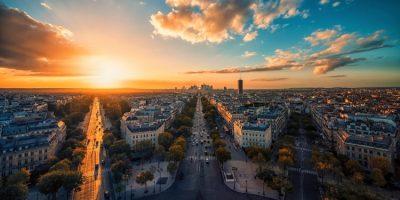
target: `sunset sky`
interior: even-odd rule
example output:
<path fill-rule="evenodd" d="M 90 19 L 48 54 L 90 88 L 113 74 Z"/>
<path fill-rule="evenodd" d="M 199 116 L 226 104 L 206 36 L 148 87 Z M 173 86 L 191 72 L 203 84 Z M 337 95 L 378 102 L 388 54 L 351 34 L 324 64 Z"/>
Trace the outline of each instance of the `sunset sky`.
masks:
<path fill-rule="evenodd" d="M 237 79 L 242 76 L 245 88 L 339 87 L 400 86 L 400 1 L 395 0 L 225 0 L 43 0 L 0 0 L 0 88 L 32 87 L 45 88 L 172 88 L 204 83 L 213 85 L 217 88 L 228 87 L 236 87 Z"/>

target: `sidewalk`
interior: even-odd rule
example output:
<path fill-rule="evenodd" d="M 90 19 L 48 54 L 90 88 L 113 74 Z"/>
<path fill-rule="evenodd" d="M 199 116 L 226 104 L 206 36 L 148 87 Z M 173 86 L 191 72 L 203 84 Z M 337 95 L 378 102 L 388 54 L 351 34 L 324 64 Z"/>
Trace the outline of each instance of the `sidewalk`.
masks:
<path fill-rule="evenodd" d="M 247 159 L 247 157 L 241 148 L 237 148 L 237 147 L 233 145 L 232 141 L 229 137 L 225 137 L 224 140 L 226 144 L 226 149 L 230 151 L 232 159 L 224 163 L 224 168 L 222 171 L 223 175 L 226 173 L 230 173 L 234 175 L 235 181 L 227 182 L 224 176 L 224 180 L 225 184 L 231 189 L 237 192 L 253 194 L 257 195 L 264 196 L 274 199 L 279 199 L 279 195 L 278 191 L 273 190 L 265 184 L 263 186 L 263 181 L 255 178 L 256 174 L 257 164 L 253 163 L 252 161 Z M 235 168 L 235 170 L 231 169 Z"/>
<path fill-rule="evenodd" d="M 147 163 L 143 165 L 134 165 L 133 169 L 133 173 L 127 182 L 124 183 L 126 191 L 123 190 L 120 195 L 123 199 L 125 194 L 127 199 L 136 199 L 160 193 L 168 189 L 174 183 L 175 179 L 175 174 L 171 175 L 167 170 L 168 162 L 160 162 L 159 167 L 161 168 L 157 168 L 159 163 L 155 162 Z M 141 172 L 147 170 L 153 171 L 154 179 L 151 181 L 147 182 L 147 191 L 145 194 L 145 185 L 139 185 L 136 181 L 136 176 Z"/>
<path fill-rule="evenodd" d="M 263 196 L 274 199 L 279 199 L 279 195 L 277 191 L 270 189 L 265 183 L 263 187 L 263 181 L 255 178 L 257 166 L 250 161 L 246 163 L 245 161 L 234 160 L 230 160 L 224 164 L 224 168 L 223 170 L 224 174 L 227 173 L 233 173 L 235 180 L 235 182 L 226 182 L 224 177 L 225 184 L 231 189 L 237 192 L 253 194 Z M 236 168 L 237 170 L 232 171 L 232 168 Z"/>

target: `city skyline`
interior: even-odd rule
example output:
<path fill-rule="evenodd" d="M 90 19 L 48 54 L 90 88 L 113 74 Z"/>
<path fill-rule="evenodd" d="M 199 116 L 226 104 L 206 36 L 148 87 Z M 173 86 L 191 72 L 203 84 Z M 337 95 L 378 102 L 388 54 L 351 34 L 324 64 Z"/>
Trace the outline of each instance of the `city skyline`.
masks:
<path fill-rule="evenodd" d="M 83 1 L 18 1 L 0 0 L 0 24 L 2 28 L 0 32 L 0 88 L 120 88 L 161 89 L 203 84 L 211 84 L 216 88 L 237 88 L 237 81 L 240 77 L 244 82 L 244 89 L 266 89 L 312 87 L 400 87 L 400 50 L 399 43 L 400 29 L 397 25 L 400 18 L 400 14 L 396 10 L 400 4 L 394 0 L 383 3 L 375 1 L 337 0 L 304 1 L 296 0 L 265 1 L 249 0 L 208 1 L 186 0 L 146 1 L 115 1 L 111 0 Z"/>

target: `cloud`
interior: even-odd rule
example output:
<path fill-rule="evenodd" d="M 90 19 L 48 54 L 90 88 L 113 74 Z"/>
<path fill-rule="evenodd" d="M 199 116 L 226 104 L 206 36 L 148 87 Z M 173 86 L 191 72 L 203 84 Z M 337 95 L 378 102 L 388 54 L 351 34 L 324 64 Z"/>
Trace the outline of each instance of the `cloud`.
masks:
<path fill-rule="evenodd" d="M 250 81 L 264 82 L 268 82 L 281 81 L 289 79 L 287 78 L 261 78 L 257 79 L 253 79 Z"/>
<path fill-rule="evenodd" d="M 317 60 L 315 61 L 314 66 L 315 66 L 313 72 L 316 75 L 326 74 L 326 73 L 334 70 L 340 67 L 342 67 L 359 62 L 367 59 L 363 58 L 356 58 L 354 59 L 348 56 L 346 57 L 326 58 Z"/>
<path fill-rule="evenodd" d="M 166 0 L 166 4 L 172 9 L 167 14 L 160 11 L 150 16 L 150 22 L 155 29 L 153 34 L 175 38 L 179 38 L 192 43 L 208 42 L 219 43 L 229 39 L 234 35 L 245 35 L 242 41 L 250 41 L 256 38 L 258 32 L 247 32 L 253 28 L 258 29 L 265 29 L 277 18 L 288 18 L 299 15 L 305 18 L 309 15 L 307 10 L 302 11 L 298 10 L 301 0 L 279 0 L 266 2 L 259 0 Z"/>
<path fill-rule="evenodd" d="M 0 27 L 8 27 L 0 29 L 0 66 L 3 67 L 24 70 L 30 70 L 33 72 L 58 72 L 62 71 L 62 61 L 85 52 L 86 51 L 71 42 L 72 32 L 62 27 L 37 21 L 25 13 L 17 9 L 8 8 L 3 5 L 0 5 Z M 52 65 L 56 63 L 57 66 Z"/>
<path fill-rule="evenodd" d="M 270 32 L 273 33 L 277 30 L 280 29 L 282 29 L 288 26 L 290 24 L 272 24 L 270 27 Z"/>
<path fill-rule="evenodd" d="M 330 78 L 344 78 L 348 76 L 346 75 L 333 75 L 329 76 L 326 77 Z"/>
<path fill-rule="evenodd" d="M 188 71 L 187 74 L 193 74 L 214 73 L 218 74 L 235 73 L 241 73 L 259 72 L 285 70 L 285 69 L 298 70 L 304 68 L 312 68 L 315 75 L 320 75 L 328 73 L 342 67 L 354 65 L 367 59 L 362 57 L 358 58 L 354 58 L 349 55 L 370 51 L 381 48 L 392 47 L 392 45 L 386 43 L 387 38 L 382 36 L 383 30 L 379 30 L 368 36 L 364 37 L 359 37 L 357 33 L 348 33 L 338 34 L 342 30 L 341 26 L 336 26 L 335 29 L 318 30 L 314 32 L 308 37 L 304 39 L 310 42 L 312 47 L 319 45 L 326 48 L 314 50 L 313 48 L 305 50 L 293 47 L 289 50 L 276 49 L 273 55 L 265 56 L 265 63 L 257 65 L 244 67 L 238 67 L 240 66 L 211 70 Z M 250 52 L 245 53 L 241 56 L 245 57 L 246 53 L 250 56 Z"/>
<path fill-rule="evenodd" d="M 323 30 L 319 30 L 314 32 L 309 36 L 304 38 L 304 40 L 310 42 L 311 44 L 311 46 L 315 46 L 322 42 L 330 41 L 333 37 L 337 35 L 338 31 L 334 29 L 327 29 Z"/>
<path fill-rule="evenodd" d="M 288 18 L 303 14 L 303 12 L 298 9 L 300 5 L 301 1 L 299 0 L 281 0 L 279 1 L 259 1 L 259 2 L 252 5 L 252 9 L 254 10 L 254 14 L 253 19 L 254 23 L 258 28 L 262 28 L 264 29 L 268 27 L 275 19 L 280 17 L 287 18 Z M 308 16 L 308 11 L 307 13 L 307 18 Z"/>
<path fill-rule="evenodd" d="M 53 10 L 52 9 L 47 3 L 43 2 L 41 2 L 40 5 L 45 8 L 49 10 Z"/>
<path fill-rule="evenodd" d="M 284 68 L 289 68 L 296 69 L 301 68 L 303 65 L 298 62 L 299 61 L 301 56 L 300 53 L 294 53 L 290 51 L 285 51 L 280 49 L 276 49 L 278 50 L 275 50 L 275 54 L 273 56 L 269 56 L 265 57 L 266 65 L 266 66 L 270 68 L 274 68 L 278 66 L 287 66 Z"/>
<path fill-rule="evenodd" d="M 325 5 L 325 4 L 329 3 L 329 0 L 320 0 L 319 4 L 321 5 Z"/>
<path fill-rule="evenodd" d="M 338 5 L 342 4 L 338 1 L 335 2 L 331 5 L 334 7 L 340 6 Z"/>
<path fill-rule="evenodd" d="M 244 37 L 243 36 L 243 41 L 246 42 L 248 42 L 254 40 L 257 36 L 258 35 L 257 31 L 253 31 L 253 32 L 246 33 Z"/>
<path fill-rule="evenodd" d="M 245 51 L 242 55 L 242 57 L 247 58 L 253 57 L 253 56 L 257 55 L 257 53 L 253 51 Z"/>
<path fill-rule="evenodd" d="M 310 56 L 313 57 L 319 57 L 335 53 L 340 53 L 344 47 L 352 42 L 352 39 L 354 39 L 355 33 L 347 33 L 339 36 L 339 37 L 332 41 L 326 44 L 330 45 L 325 49 L 319 52 L 312 55 Z"/>

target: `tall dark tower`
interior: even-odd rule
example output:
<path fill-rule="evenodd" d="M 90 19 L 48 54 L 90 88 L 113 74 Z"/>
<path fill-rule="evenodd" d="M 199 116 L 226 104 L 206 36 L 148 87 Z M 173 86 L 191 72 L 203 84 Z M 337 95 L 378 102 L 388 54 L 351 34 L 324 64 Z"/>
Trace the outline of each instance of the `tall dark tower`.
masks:
<path fill-rule="evenodd" d="M 239 95 L 242 95 L 243 93 L 243 81 L 244 80 L 240 79 L 238 81 L 238 89 Z"/>

